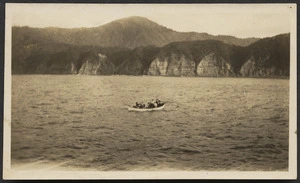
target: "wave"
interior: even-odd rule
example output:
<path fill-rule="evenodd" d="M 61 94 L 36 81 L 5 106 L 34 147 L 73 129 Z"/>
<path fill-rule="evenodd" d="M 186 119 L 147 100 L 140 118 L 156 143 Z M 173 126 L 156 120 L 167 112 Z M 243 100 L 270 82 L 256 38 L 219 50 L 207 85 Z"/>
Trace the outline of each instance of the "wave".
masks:
<path fill-rule="evenodd" d="M 200 154 L 201 152 L 201 151 L 194 149 L 185 148 L 169 147 L 164 147 L 166 148 L 162 148 L 158 150 L 158 151 L 162 152 L 166 154 Z"/>

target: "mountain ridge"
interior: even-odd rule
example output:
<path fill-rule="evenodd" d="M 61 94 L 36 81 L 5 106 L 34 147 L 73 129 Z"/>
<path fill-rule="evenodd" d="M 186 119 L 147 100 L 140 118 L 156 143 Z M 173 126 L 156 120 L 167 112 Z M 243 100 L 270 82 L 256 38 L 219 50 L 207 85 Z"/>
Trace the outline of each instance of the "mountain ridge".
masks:
<path fill-rule="evenodd" d="M 151 45 L 137 47 L 134 49 L 114 47 L 83 46 L 58 43 L 49 44 L 45 43 L 40 43 L 31 45 L 17 44 L 13 44 L 12 65 L 12 70 L 13 74 L 80 74 L 103 75 L 152 75 L 175 76 L 196 76 L 213 77 L 224 76 L 261 77 L 289 77 L 289 50 L 290 34 L 282 34 L 269 38 L 265 38 L 253 43 L 246 47 L 237 46 L 229 44 L 216 40 L 205 40 L 174 42 L 170 43 L 162 47 L 158 47 Z"/>
<path fill-rule="evenodd" d="M 12 70 L 13 74 L 81 74 L 104 75 L 120 74 L 131 75 L 146 75 L 183 76 L 232 76 L 255 77 L 284 77 L 289 76 L 289 52 L 290 34 L 282 34 L 271 37 L 259 39 L 241 39 L 231 36 L 214 36 L 207 33 L 199 33 L 193 32 L 185 33 L 181 33 L 160 25 L 146 18 L 142 17 L 134 16 L 113 21 L 98 27 L 90 28 L 77 28 L 73 29 L 55 28 L 46 28 L 12 27 Z"/>
<path fill-rule="evenodd" d="M 31 42 L 42 40 L 59 43 L 81 45 L 91 45 L 105 47 L 116 47 L 114 46 L 132 48 L 143 46 L 152 45 L 160 47 L 175 41 L 188 41 L 199 40 L 214 39 L 222 41 L 226 43 L 241 46 L 246 46 L 260 39 L 257 38 L 237 38 L 233 36 L 223 35 L 214 36 L 207 33 L 187 32 L 182 32 L 176 31 L 161 25 L 144 17 L 135 16 L 131 17 L 116 20 L 97 27 L 87 28 L 56 28 L 52 27 L 44 28 L 18 27 L 14 26 L 13 28 L 14 35 L 22 35 L 33 41 Z"/>

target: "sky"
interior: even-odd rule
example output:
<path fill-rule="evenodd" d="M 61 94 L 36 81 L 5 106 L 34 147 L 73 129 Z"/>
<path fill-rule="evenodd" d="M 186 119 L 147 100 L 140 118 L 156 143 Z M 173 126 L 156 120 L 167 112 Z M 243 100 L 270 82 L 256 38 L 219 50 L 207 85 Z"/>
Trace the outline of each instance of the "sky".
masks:
<path fill-rule="evenodd" d="M 184 32 L 205 32 L 214 35 L 230 35 L 242 38 L 253 37 L 261 38 L 273 36 L 278 34 L 290 32 L 290 24 L 291 16 L 294 16 L 296 7 L 290 4 L 262 4 L 258 5 L 250 4 L 229 5 L 221 4 L 7 4 L 6 11 L 6 16 L 13 26 L 48 27 L 60 27 L 64 28 L 87 27 L 97 27 L 118 19 L 133 16 L 140 16 L 145 17 L 159 24 L 177 31 Z"/>

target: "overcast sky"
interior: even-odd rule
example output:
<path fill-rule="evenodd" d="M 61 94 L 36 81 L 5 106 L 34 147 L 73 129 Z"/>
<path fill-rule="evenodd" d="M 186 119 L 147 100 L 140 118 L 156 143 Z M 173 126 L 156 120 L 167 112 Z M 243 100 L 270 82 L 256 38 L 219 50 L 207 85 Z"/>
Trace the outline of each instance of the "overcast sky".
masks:
<path fill-rule="evenodd" d="M 110 22 L 117 19 L 133 16 L 140 16 L 145 17 L 159 24 L 177 31 L 186 32 L 206 32 L 215 35 L 230 35 L 242 38 L 249 37 L 267 37 L 277 35 L 277 34 L 290 32 L 290 16 L 295 11 L 295 7 L 292 7 L 288 4 L 247 5 L 247 4 L 233 5 L 187 4 L 146 4 L 139 5 L 127 4 L 51 4 L 7 4 L 7 13 L 12 15 L 12 25 L 20 26 L 43 27 L 61 27 L 65 28 L 84 27 L 96 27 Z"/>

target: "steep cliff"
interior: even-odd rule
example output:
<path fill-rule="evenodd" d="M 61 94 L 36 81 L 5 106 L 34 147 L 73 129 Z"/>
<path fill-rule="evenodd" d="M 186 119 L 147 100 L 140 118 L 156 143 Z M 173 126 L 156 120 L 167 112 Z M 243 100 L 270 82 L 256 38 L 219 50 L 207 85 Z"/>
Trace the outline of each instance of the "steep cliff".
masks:
<path fill-rule="evenodd" d="M 269 68 L 263 67 L 258 67 L 256 63 L 258 61 L 251 58 L 242 66 L 242 67 L 240 71 L 241 75 L 244 76 L 259 77 L 274 76 L 276 75 L 275 70 L 276 72 L 276 68 L 275 66 L 267 67 Z M 279 74 L 282 75 L 282 73 Z"/>
<path fill-rule="evenodd" d="M 136 48 L 127 54 L 122 57 L 119 61 L 122 60 L 120 64 L 116 65 L 117 67 L 116 72 L 114 73 L 119 74 L 139 75 L 147 74 L 149 66 L 153 60 L 154 60 L 158 53 L 160 49 L 160 48 L 152 46 L 148 46 L 144 47 L 140 47 Z"/>
<path fill-rule="evenodd" d="M 214 53 L 213 53 L 204 57 L 200 62 L 197 67 L 197 75 L 200 76 L 210 77 L 227 76 L 234 76 L 234 72 L 230 64 L 224 60 L 224 58 L 218 56 Z"/>
<path fill-rule="evenodd" d="M 103 54 L 99 53 L 98 54 L 94 53 L 90 53 L 88 56 L 83 59 L 82 64 L 79 69 L 78 72 L 78 74 L 89 75 L 110 75 L 114 74 L 114 66 L 111 62 L 107 60 L 107 56 Z"/>
<path fill-rule="evenodd" d="M 131 52 L 131 50 L 126 48 L 120 48 L 116 47 L 110 48 L 106 48 L 91 46 L 79 46 L 63 44 L 50 44 L 38 43 L 35 47 L 31 47 L 27 45 L 17 44 L 13 45 L 12 52 L 12 73 L 15 74 L 75 74 L 79 73 L 81 66 L 88 67 L 85 69 L 81 69 L 82 73 L 88 74 L 89 67 L 92 71 L 91 66 L 94 65 L 101 64 L 98 66 L 105 69 L 97 68 L 97 74 L 113 74 L 111 67 L 118 63 L 121 59 L 122 62 L 125 56 Z M 88 60 L 87 64 L 84 60 Z"/>
<path fill-rule="evenodd" d="M 178 54 L 172 53 L 169 57 L 165 58 L 156 58 L 151 64 L 149 68 L 148 72 L 150 75 L 154 75 L 181 76 L 194 76 L 195 74 L 194 67 L 195 69 L 195 63 L 184 55 L 182 54 Z"/>
<path fill-rule="evenodd" d="M 230 64 L 225 60 L 229 60 L 231 53 L 231 49 L 233 46 L 225 44 L 219 41 L 207 40 L 203 41 L 179 42 L 169 44 L 162 48 L 158 56 L 151 64 L 149 68 L 149 75 L 157 75 L 182 76 L 226 76 L 233 75 L 233 70 Z"/>
<path fill-rule="evenodd" d="M 272 76 L 289 76 L 290 58 L 290 34 L 281 34 L 283 35 L 278 35 L 274 37 L 268 38 L 263 39 L 259 41 L 248 46 L 249 54 L 248 58 L 241 68 L 239 73 L 243 76 L 259 77 Z"/>
<path fill-rule="evenodd" d="M 106 48 L 94 46 L 79 46 L 63 44 L 46 44 L 41 42 L 34 44 L 13 44 L 12 55 L 12 70 L 13 74 L 81 74 L 102 75 L 113 74 L 136 75 L 143 75 L 147 74 L 151 75 L 174 76 L 206 76 L 204 77 L 227 76 L 260 77 L 288 77 L 290 62 L 289 34 L 284 34 L 273 37 L 262 39 L 246 47 L 242 47 L 226 44 L 220 41 L 212 40 L 196 41 L 174 42 L 162 47 L 149 46 L 143 47 L 138 47 L 132 50 L 126 48 L 108 47 Z"/>
<path fill-rule="evenodd" d="M 169 63 L 168 59 L 166 58 L 155 58 L 157 59 L 153 60 L 149 67 L 148 72 L 149 75 L 160 75 L 164 76 L 167 75 L 167 71 Z"/>
<path fill-rule="evenodd" d="M 207 76 L 211 77 L 220 76 L 232 76 L 255 77 L 285 77 L 289 76 L 289 68 L 290 62 L 289 54 L 290 50 L 289 45 L 290 34 L 283 34 L 273 37 L 263 39 L 246 47 L 240 47 L 223 43 L 224 42 L 210 40 L 198 41 L 180 42 L 172 43 L 161 48 L 161 50 L 156 59 L 153 60 L 149 68 L 149 75 L 189 76 Z"/>

